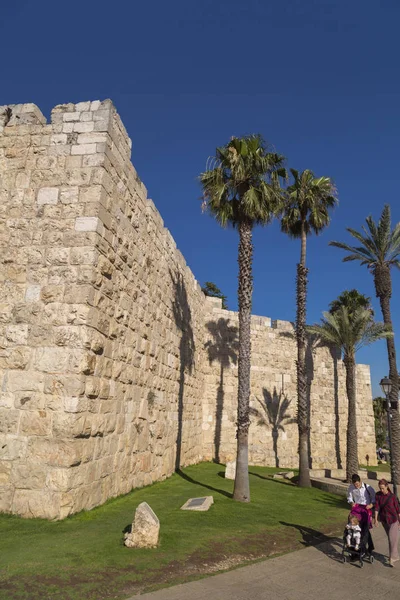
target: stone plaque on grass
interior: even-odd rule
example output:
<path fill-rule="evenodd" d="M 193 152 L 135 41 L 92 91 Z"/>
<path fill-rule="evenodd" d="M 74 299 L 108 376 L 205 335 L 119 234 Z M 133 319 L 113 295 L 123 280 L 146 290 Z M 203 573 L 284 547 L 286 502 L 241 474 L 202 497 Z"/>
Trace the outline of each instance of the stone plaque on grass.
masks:
<path fill-rule="evenodd" d="M 205 496 L 207 497 L 192 498 L 188 500 L 181 508 L 181 510 L 207 511 L 213 503 L 213 496 Z"/>
<path fill-rule="evenodd" d="M 294 472 L 292 471 L 287 471 L 285 472 L 280 472 L 276 473 L 273 475 L 273 479 L 290 479 L 294 477 Z"/>

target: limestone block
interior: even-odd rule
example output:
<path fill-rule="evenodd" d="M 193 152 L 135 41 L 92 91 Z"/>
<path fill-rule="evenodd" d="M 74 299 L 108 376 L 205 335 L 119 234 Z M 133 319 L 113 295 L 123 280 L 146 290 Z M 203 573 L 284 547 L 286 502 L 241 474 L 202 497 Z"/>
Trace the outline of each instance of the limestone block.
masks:
<path fill-rule="evenodd" d="M 24 458 L 26 454 L 27 450 L 27 439 L 21 436 L 14 435 L 8 434 L 0 434 L 0 460 L 11 461 Z"/>
<path fill-rule="evenodd" d="M 12 512 L 12 501 L 14 493 L 14 489 L 12 486 L 4 485 L 0 485 L 0 512 L 6 512 L 4 513 Z"/>
<path fill-rule="evenodd" d="M 100 228 L 100 222 L 98 217 L 78 217 L 75 221 L 75 231 L 98 231 Z"/>
<path fill-rule="evenodd" d="M 45 486 L 46 478 L 46 469 L 43 465 L 39 465 L 34 461 L 32 460 L 26 463 L 13 463 L 10 479 L 10 481 L 17 489 L 41 489 Z"/>
<path fill-rule="evenodd" d="M 78 202 L 79 196 L 79 187 L 77 186 L 73 186 L 64 188 L 64 187 L 60 188 L 60 200 L 62 204 L 74 204 Z"/>
<path fill-rule="evenodd" d="M 124 543 L 126 547 L 151 548 L 158 546 L 160 524 L 159 520 L 151 508 L 146 502 L 142 502 L 136 509 L 134 521 L 132 525 L 132 529 L 131 533 L 126 533 L 124 537 Z"/>
<path fill-rule="evenodd" d="M 59 189 L 56 187 L 42 187 L 38 192 L 37 201 L 39 205 L 44 205 L 49 204 L 54 205 L 58 203 Z"/>
<path fill-rule="evenodd" d="M 15 434 L 17 433 L 19 418 L 19 411 L 6 408 L 0 408 L 0 433 L 8 434 L 7 433 Z"/>
<path fill-rule="evenodd" d="M 6 387 L 7 391 L 12 392 L 17 392 L 21 391 L 25 392 L 31 392 L 40 391 L 43 389 L 43 385 L 44 375 L 33 371 L 24 371 L 23 377 L 21 377 L 21 371 L 17 370 L 9 370 L 7 374 Z"/>
<path fill-rule="evenodd" d="M 26 518 L 35 518 L 39 517 L 53 520 L 59 518 L 60 510 L 60 493 L 43 490 L 38 491 L 36 490 L 16 489 L 14 494 L 12 506 L 12 512 Z"/>
<path fill-rule="evenodd" d="M 38 285 L 28 285 L 26 289 L 25 298 L 26 302 L 36 302 L 40 299 L 40 295 L 41 287 Z"/>
<path fill-rule="evenodd" d="M 35 459 L 38 463 L 58 467 L 70 467 L 82 462 L 84 454 L 84 449 L 82 445 L 82 440 L 66 440 L 47 438 L 33 437 L 29 439 L 27 452 L 31 460 Z"/>
<path fill-rule="evenodd" d="M 46 348 L 37 348 L 35 351 L 33 365 L 38 371 L 53 373 L 65 373 L 67 370 L 69 359 L 69 353 L 67 349 L 55 347 L 50 347 Z"/>
<path fill-rule="evenodd" d="M 38 411 L 22 411 L 20 418 L 20 433 L 27 436 L 31 435 L 40 436 L 45 436 L 51 434 L 51 415 L 47 413 L 43 409 Z"/>
<path fill-rule="evenodd" d="M 6 461 L 2 460 L 1 462 L 0 460 L 0 488 L 8 484 L 10 480 L 10 476 L 12 463 L 10 461 Z"/>
<path fill-rule="evenodd" d="M 91 422 L 87 416 L 83 413 L 60 413 L 56 412 L 53 416 L 53 422 L 52 426 L 53 436 L 57 438 L 62 438 L 64 439 L 76 437 L 88 437 L 91 432 Z"/>
<path fill-rule="evenodd" d="M 225 478 L 229 479 L 234 480 L 236 476 L 236 460 L 234 460 L 226 463 Z"/>
<path fill-rule="evenodd" d="M 18 347 L 7 349 L 7 353 L 4 357 L 4 364 L 5 368 L 10 369 L 25 369 L 29 362 L 31 354 L 30 348 L 25 346 L 21 347 Z M 1 365 L 1 358 L 0 363 Z"/>
<path fill-rule="evenodd" d="M 92 143 L 88 144 L 83 144 L 73 145 L 71 148 L 71 155 L 80 155 L 95 154 L 96 152 L 96 145 L 95 143 Z"/>

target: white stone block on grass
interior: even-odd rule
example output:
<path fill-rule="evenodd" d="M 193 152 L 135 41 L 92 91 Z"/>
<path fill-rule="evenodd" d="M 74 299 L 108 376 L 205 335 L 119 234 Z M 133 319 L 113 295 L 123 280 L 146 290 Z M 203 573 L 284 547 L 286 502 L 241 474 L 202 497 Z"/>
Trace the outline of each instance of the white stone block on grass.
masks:
<path fill-rule="evenodd" d="M 236 460 L 232 461 L 226 462 L 225 478 L 227 479 L 234 480 L 236 475 Z"/>
<path fill-rule="evenodd" d="M 131 533 L 126 533 L 124 537 L 124 545 L 131 548 L 153 548 L 158 545 L 160 525 L 159 520 L 151 508 L 146 502 L 142 502 L 136 509 L 134 521 L 132 525 Z"/>

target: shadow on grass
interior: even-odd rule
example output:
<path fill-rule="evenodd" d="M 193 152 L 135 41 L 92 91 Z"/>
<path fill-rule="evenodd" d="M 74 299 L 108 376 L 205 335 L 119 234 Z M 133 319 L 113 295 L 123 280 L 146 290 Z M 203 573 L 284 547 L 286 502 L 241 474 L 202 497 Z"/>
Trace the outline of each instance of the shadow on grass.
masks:
<path fill-rule="evenodd" d="M 185 480 L 193 484 L 200 485 L 200 486 L 225 496 L 231 499 L 233 496 L 233 494 L 225 490 L 219 489 L 209 485 L 203 483 L 194 479 L 188 475 L 184 473 L 181 469 L 178 469 L 175 473 Z"/>
<path fill-rule="evenodd" d="M 316 549 L 335 561 L 341 561 L 342 539 L 336 536 L 334 537 L 327 535 L 317 530 L 298 524 L 280 521 L 281 525 L 295 529 L 299 531 L 302 537 L 301 543 L 306 547 L 311 546 L 316 547 Z"/>
<path fill-rule="evenodd" d="M 348 508 L 350 512 L 350 507 L 347 501 L 344 497 L 339 496 L 335 496 L 327 494 L 320 495 L 322 496 L 316 498 L 316 501 L 319 502 L 340 508 L 344 508 L 342 509 Z"/>
<path fill-rule="evenodd" d="M 298 476 L 296 476 L 290 479 L 285 479 L 283 480 L 279 479 L 275 479 L 273 478 L 273 474 L 269 476 L 265 476 L 254 472 L 249 471 L 249 475 L 251 475 L 270 482 L 279 484 L 284 485 L 293 485 L 297 482 Z"/>

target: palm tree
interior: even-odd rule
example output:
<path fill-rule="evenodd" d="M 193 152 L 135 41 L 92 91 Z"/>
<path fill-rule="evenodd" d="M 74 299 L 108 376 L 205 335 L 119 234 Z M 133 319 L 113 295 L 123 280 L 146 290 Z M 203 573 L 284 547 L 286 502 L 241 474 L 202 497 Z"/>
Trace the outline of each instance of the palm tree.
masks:
<path fill-rule="evenodd" d="M 347 308 L 350 314 L 360 307 L 366 310 L 370 310 L 372 316 L 374 316 L 374 312 L 371 305 L 371 298 L 366 296 L 355 289 L 350 290 L 346 290 L 340 294 L 336 300 L 332 301 L 329 305 L 330 308 L 329 311 L 332 315 L 334 313 L 343 306 Z"/>
<path fill-rule="evenodd" d="M 362 307 L 356 308 L 351 312 L 346 306 L 342 306 L 333 313 L 323 312 L 322 325 L 315 325 L 308 328 L 310 332 L 318 335 L 322 342 L 338 347 L 343 354 L 343 358 L 346 371 L 346 388 L 348 404 L 347 442 L 346 475 L 347 481 L 351 481 L 351 476 L 358 471 L 358 455 L 356 409 L 356 366 L 355 355 L 360 348 L 383 338 L 387 338 L 393 335 L 391 331 L 388 331 L 383 323 L 374 322 L 371 311 Z"/>
<path fill-rule="evenodd" d="M 264 225 L 270 222 L 281 206 L 282 192 L 279 183 L 279 177 L 286 177 L 286 172 L 283 167 L 284 157 L 268 150 L 260 134 L 238 138 L 233 137 L 227 145 L 218 148 L 210 166 L 200 177 L 203 194 L 203 209 L 209 211 L 224 228 L 229 225 L 238 229 L 239 235 L 238 261 L 239 265 L 239 282 L 238 293 L 239 317 L 238 399 L 237 434 L 237 465 L 233 496 L 235 500 L 246 502 L 250 501 L 250 495 L 248 469 L 248 446 L 251 348 L 250 327 L 253 284 L 252 267 L 253 250 L 252 231 L 256 224 Z"/>
<path fill-rule="evenodd" d="M 390 302 L 392 294 L 391 267 L 400 268 L 400 223 L 391 229 L 391 213 L 389 205 L 385 205 L 378 223 L 375 223 L 370 215 L 366 220 L 367 227 L 362 227 L 363 233 L 347 227 L 348 232 L 359 242 L 361 246 L 353 246 L 333 240 L 330 245 L 346 250 L 349 254 L 343 258 L 344 262 L 358 260 L 362 265 L 366 265 L 368 269 L 373 275 L 376 294 L 379 300 L 384 322 L 388 330 L 393 331 Z M 390 393 L 392 433 L 392 455 L 391 460 L 392 480 L 400 485 L 400 418 L 397 406 L 399 390 L 399 378 L 397 369 L 395 343 L 392 335 L 386 339 L 389 365 L 389 377 L 392 383 L 391 393 Z"/>
<path fill-rule="evenodd" d="M 381 447 L 385 444 L 387 436 L 387 421 L 386 423 L 387 416 L 386 405 L 387 403 L 386 398 L 378 397 L 373 398 L 373 406 L 375 425 L 375 431 L 376 443 L 377 447 Z"/>
<path fill-rule="evenodd" d="M 317 235 L 330 223 L 329 210 L 336 205 L 335 189 L 331 180 L 327 177 L 316 178 L 311 170 L 306 170 L 301 173 L 294 169 L 290 169 L 295 182 L 287 188 L 287 202 L 284 208 L 281 219 L 281 230 L 293 238 L 300 238 L 301 242 L 300 261 L 297 266 L 297 300 L 296 323 L 297 353 L 297 377 L 299 456 L 299 487 L 311 487 L 309 471 L 309 404 L 307 398 L 306 349 L 306 310 L 307 288 L 306 248 L 307 238 L 313 231 Z"/>

